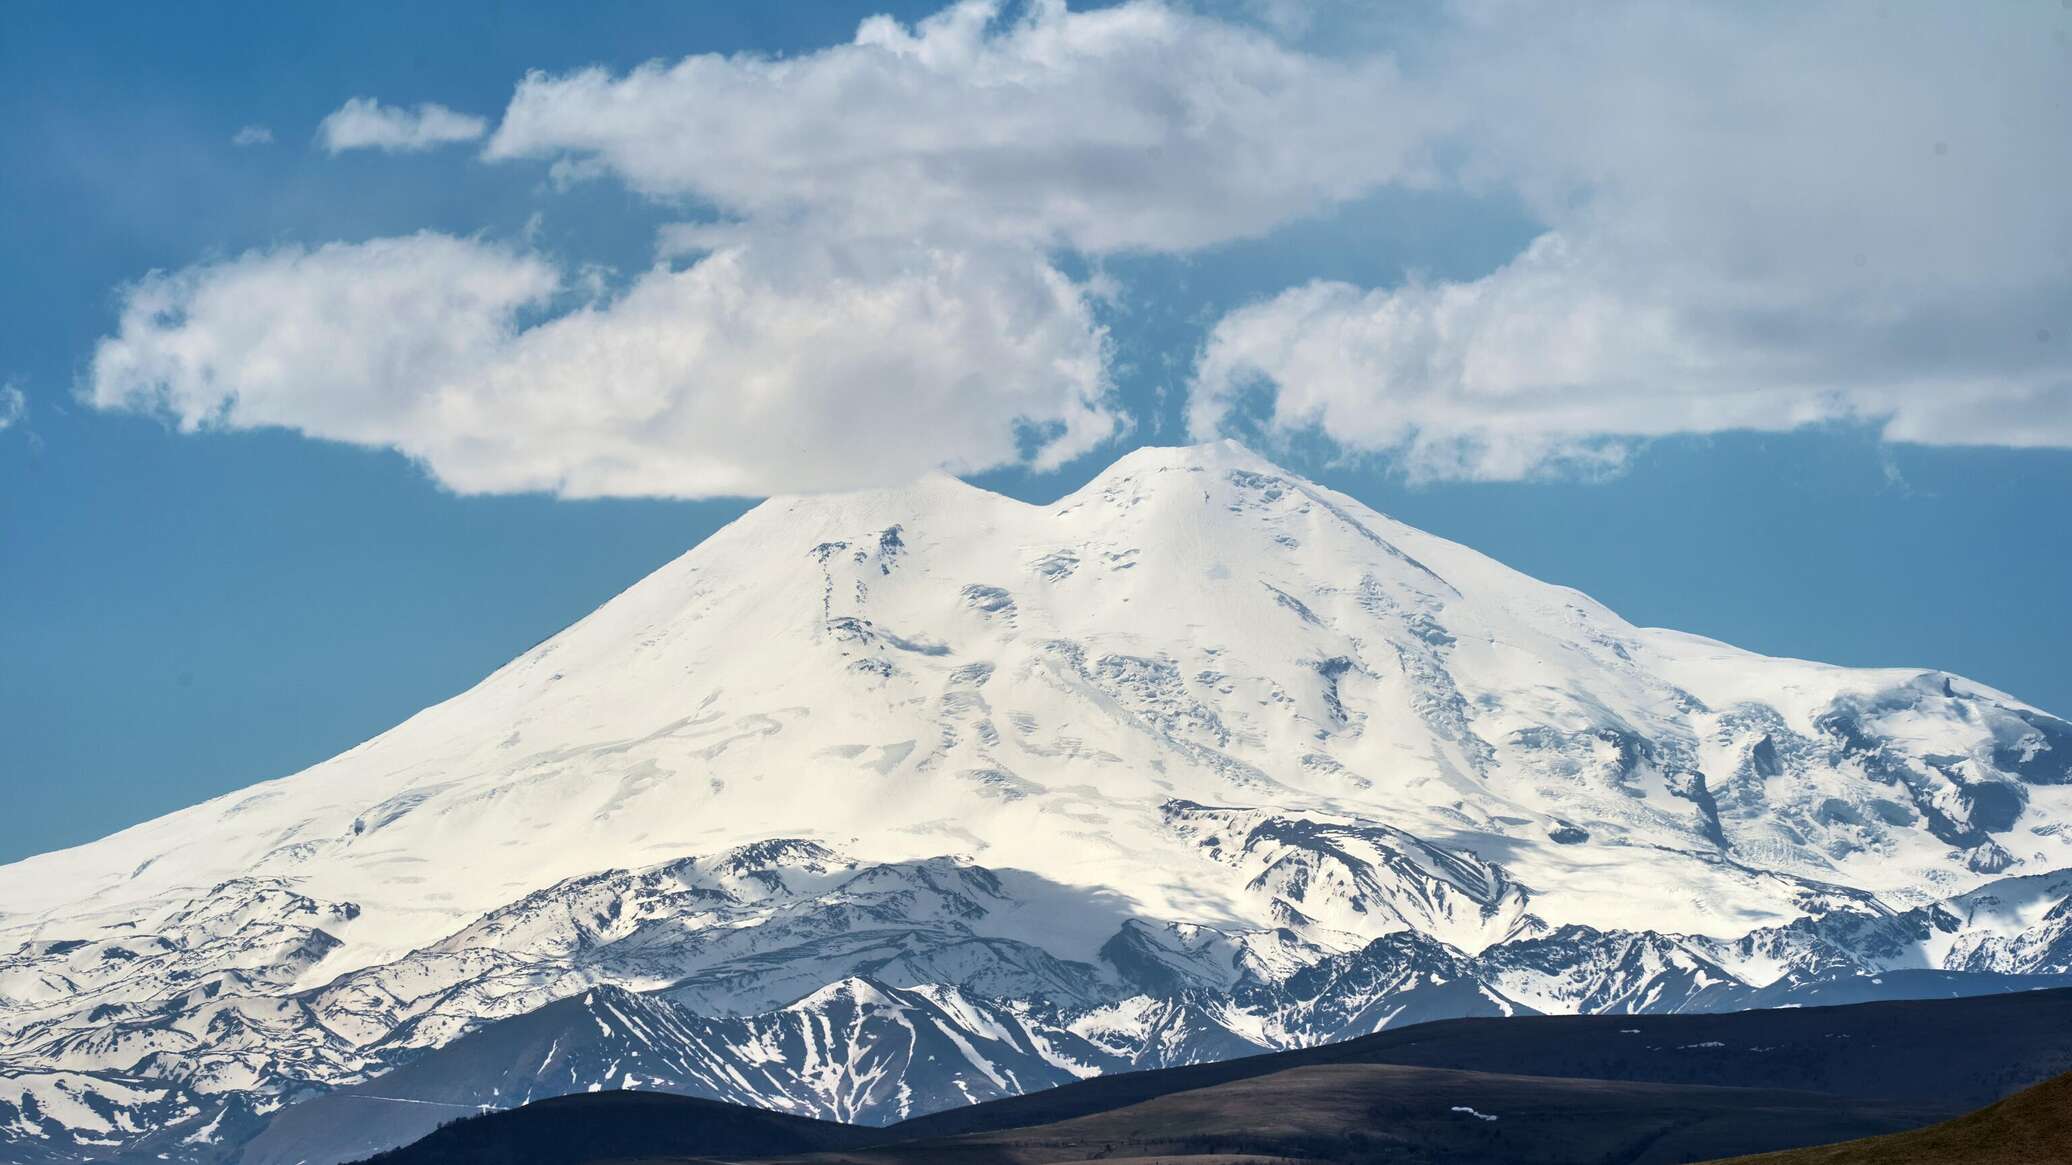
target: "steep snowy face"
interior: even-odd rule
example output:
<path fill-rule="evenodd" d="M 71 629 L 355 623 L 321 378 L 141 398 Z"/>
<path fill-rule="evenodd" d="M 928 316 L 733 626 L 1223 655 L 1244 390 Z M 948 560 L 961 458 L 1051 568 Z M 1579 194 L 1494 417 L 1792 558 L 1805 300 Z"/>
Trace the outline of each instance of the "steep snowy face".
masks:
<path fill-rule="evenodd" d="M 1900 967 L 2023 973 L 2064 967 L 2072 863 L 2072 726 L 2006 695 L 1937 671 L 1853 670 L 1767 658 L 1671 631 L 1635 628 L 1579 593 L 1534 580 L 1287 473 L 1232 445 L 1138 450 L 1069 498 L 1028 506 L 940 476 L 901 490 L 770 501 L 464 694 L 302 774 L 253 787 L 81 847 L 0 868 L 0 1075 L 27 1065 L 40 1096 L 86 1087 L 61 1071 L 97 1072 L 106 1097 L 206 1115 L 195 1096 L 260 1096 L 378 1074 L 485 1024 L 526 1014 L 600 984 L 654 993 L 684 1014 L 776 1032 L 838 1011 L 875 1030 L 950 1017 L 972 1048 L 1008 1014 L 1041 1016 L 1057 1048 L 1014 1037 L 955 1079 L 907 1080 L 950 1019 L 911 1028 L 913 1057 L 874 1060 L 870 1076 L 786 1081 L 769 1101 L 884 1117 L 903 1104 L 1002 1094 L 1046 1075 L 1159 1063 L 1341 1036 L 1439 1014 L 1646 1009 L 1741 999 L 1789 976 Z"/>
<path fill-rule="evenodd" d="M 1578 593 L 1534 581 L 1223 445 L 1139 451 L 1055 506 L 1031 507 L 939 477 L 900 491 L 772 501 L 464 694 L 323 765 L 72 850 L 0 869 L 0 907 L 14 930 L 101 914 L 130 921 L 142 905 L 242 878 L 278 878 L 314 901 L 355 904 L 317 975 L 397 957 L 544 883 L 777 837 L 813 837 L 880 861 L 962 852 L 995 869 L 1029 872 L 1064 893 L 1117 895 L 1113 913 L 1272 927 L 1294 910 L 1320 929 L 1367 937 L 1410 926 L 1474 949 L 1515 927 L 1527 892 L 1542 919 L 1728 933 L 1800 913 L 1811 880 L 1913 901 L 1949 893 L 1992 872 L 2068 865 L 2072 738 L 2064 724 L 1993 690 L 1936 672 L 1858 671 L 1759 657 L 1688 636 L 1634 628 Z M 1171 802 L 1244 807 L 1300 820 L 1246 843 Z M 1104 917 L 1066 949 L 1084 957 L 1113 931 Z"/>

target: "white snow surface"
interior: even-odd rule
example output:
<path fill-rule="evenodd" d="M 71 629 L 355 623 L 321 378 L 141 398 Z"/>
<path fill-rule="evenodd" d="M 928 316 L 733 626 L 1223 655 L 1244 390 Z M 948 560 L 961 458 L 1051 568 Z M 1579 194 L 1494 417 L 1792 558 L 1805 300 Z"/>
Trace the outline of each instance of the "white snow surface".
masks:
<path fill-rule="evenodd" d="M 1059 974 L 1042 957 L 1096 965 L 1111 939 L 1214 988 L 1274 978 L 1408 930 L 1469 954 L 1568 925 L 1728 940 L 1831 910 L 1937 903 L 2008 875 L 2035 876 L 2034 888 L 1954 909 L 1989 935 L 1934 941 L 2013 969 L 2063 886 L 2042 876 L 2072 864 L 2071 761 L 2049 715 L 1980 684 L 1924 669 L 1852 669 L 1757 655 L 1692 635 L 1634 627 L 1592 600 L 1395 521 L 1228 444 L 1138 450 L 1054 505 L 1027 505 L 939 475 L 898 490 L 772 499 L 464 693 L 329 761 L 77 847 L 0 867 L 0 1050 L 49 1066 L 124 1073 L 181 1054 L 184 1085 L 205 1092 L 253 1088 L 288 1034 L 324 1025 L 295 1055 L 304 1078 L 351 1077 L 358 1048 L 393 1037 L 424 1045 L 600 982 L 657 989 L 698 968 L 651 958 L 596 972 L 595 948 L 644 926 L 697 936 L 699 960 L 739 935 L 910 905 L 963 937 L 898 964 L 901 988 L 957 980 L 970 968 L 1031 982 Z M 1636 944 L 1609 951 L 1603 981 L 1506 972 L 1544 1010 L 1682 975 L 1696 991 L 1709 982 L 1691 947 Z M 676 997 L 712 1013 L 762 1011 L 821 989 L 861 992 L 839 959 L 685 988 Z M 178 1021 L 103 1031 L 64 1019 L 92 1002 L 139 1003 L 129 966 L 152 966 L 158 1007 L 179 985 Z M 1738 969 L 1784 970 L 1779 940 L 1718 954 Z M 1177 1023 L 1152 1002 L 1110 1002 L 1113 1024 Z M 774 838 L 814 842 L 774 863 L 724 857 Z M 576 970 L 546 976 L 500 974 L 518 957 Z M 469 1002 L 411 1003 L 469 982 Z M 950 886 L 974 866 L 998 880 Z M 194 1051 L 232 1029 L 250 1039 Z"/>
<path fill-rule="evenodd" d="M 784 836 L 813 837 L 870 860 L 963 853 L 988 866 L 1123 896 L 1137 913 L 1203 922 L 1272 925 L 1268 904 L 1160 821 L 1167 800 L 1311 810 L 1382 823 L 1498 858 L 1550 921 L 1727 933 L 1798 912 L 1788 885 L 1713 860 L 1692 806 L 1648 770 L 1618 781 L 1598 729 L 1625 730 L 1681 748 L 1712 783 L 1733 783 L 1747 742 L 1722 717 L 1755 706 L 1803 737 L 1839 698 L 1872 699 L 1920 680 L 1921 671 L 1848 669 L 1758 656 L 1689 635 L 1635 628 L 1579 592 L 1530 579 L 1466 548 L 1415 530 L 1227 444 L 1139 450 L 1055 505 L 1029 506 L 938 475 L 900 490 L 771 500 L 470 690 L 329 761 L 71 849 L 0 867 L 0 909 L 12 934 L 122 917 L 238 877 L 279 876 L 313 898 L 360 906 L 318 976 L 390 959 L 443 937 L 488 910 L 558 879 Z M 1744 865 L 1918 900 L 1983 881 L 1922 828 L 1781 825 L 1815 799 L 1888 800 L 1892 793 L 1842 766 L 1813 765 L 1770 779 L 1759 811 L 1725 828 Z M 1991 742 L 1972 718 L 1934 706 L 1911 714 L 1905 733 L 1929 751 L 1967 758 Z M 2015 859 L 2038 870 L 2072 863 L 2072 837 L 2024 835 Z M 2031 789 L 2023 821 L 2066 821 L 2066 788 Z M 1546 837 L 1557 818 L 1589 831 L 1590 844 L 1561 847 Z M 1957 679 L 1962 694 L 2015 708 L 2012 697 Z M 1560 737 L 1548 748 L 1515 747 L 1518 732 Z M 1080 958 L 1112 927 L 1075 936 Z"/>

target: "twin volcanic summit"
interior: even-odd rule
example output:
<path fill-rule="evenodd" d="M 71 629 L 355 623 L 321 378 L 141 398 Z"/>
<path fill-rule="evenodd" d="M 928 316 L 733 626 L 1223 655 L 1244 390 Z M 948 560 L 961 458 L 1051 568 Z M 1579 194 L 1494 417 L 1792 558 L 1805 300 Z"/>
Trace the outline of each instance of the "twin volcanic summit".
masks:
<path fill-rule="evenodd" d="M 1759 656 L 1689 634 L 1633 627 L 1593 601 L 1406 526 L 1227 444 L 1137 451 L 1055 505 L 1027 505 L 939 476 L 900 489 L 771 500 L 470 690 L 327 762 L 74 848 L 0 868 L 0 1160 L 346 1161 L 406 1141 L 455 1116 L 598 1087 L 661 1090 L 877 1124 L 1112 1071 L 1228 1058 L 1449 1016 L 1717 1010 L 1893 995 L 1992 992 L 2072 971 L 2072 725 L 1981 684 L 1936 671 L 1851 669 Z"/>

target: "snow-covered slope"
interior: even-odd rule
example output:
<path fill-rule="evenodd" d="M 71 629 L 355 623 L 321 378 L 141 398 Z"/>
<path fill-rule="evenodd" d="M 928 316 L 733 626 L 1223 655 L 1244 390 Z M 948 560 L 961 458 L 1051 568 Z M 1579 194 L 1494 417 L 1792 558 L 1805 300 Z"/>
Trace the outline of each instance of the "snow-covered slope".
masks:
<path fill-rule="evenodd" d="M 1994 690 L 1942 672 L 1849 669 L 1758 656 L 1690 635 L 1633 627 L 1580 593 L 1538 582 L 1221 444 L 1138 451 L 1053 506 L 1028 506 L 940 476 L 900 490 L 770 501 L 469 691 L 328 762 L 70 850 L 0 867 L 0 1071 L 100 1073 L 113 1089 L 159 1080 L 199 1115 L 221 1096 L 266 1106 L 388 1071 L 471 1030 L 604 985 L 654 992 L 684 1014 L 746 1023 L 843 984 L 860 1015 L 890 992 L 1035 1015 L 1093 1049 L 1072 1064 L 1148 1063 L 1152 1030 L 1220 1032 L 1185 1055 L 1313 1040 L 1452 1009 L 1662 1009 L 1796 977 L 1919 966 L 2013 974 L 2065 968 L 2072 825 L 2072 726 Z M 910 1109 L 967 1095 L 898 1067 L 878 1092 L 844 1078 L 867 1108 L 906 1087 Z"/>

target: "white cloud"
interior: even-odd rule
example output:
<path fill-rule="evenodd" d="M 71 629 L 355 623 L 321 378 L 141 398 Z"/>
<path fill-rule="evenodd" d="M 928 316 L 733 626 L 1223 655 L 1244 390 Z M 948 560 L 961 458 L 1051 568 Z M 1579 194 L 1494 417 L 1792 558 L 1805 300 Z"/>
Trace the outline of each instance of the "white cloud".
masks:
<path fill-rule="evenodd" d="M 1915 6 L 1881 17 L 1848 7 L 1615 4 L 1593 8 L 1501 1 L 1456 4 L 1454 26 L 1411 83 L 1462 113 L 1459 146 L 1470 185 L 1517 191 L 1552 229 L 1523 255 L 1479 280 L 1370 289 L 1316 283 L 1232 313 L 1214 328 L 1200 355 L 1189 412 L 1198 435 L 1228 429 L 1264 394 L 1270 433 L 1316 429 L 1351 449 L 1393 451 L 1413 475 L 1507 478 L 1618 458 L 1621 439 L 1850 420 L 1877 424 L 1895 442 L 2072 446 L 2072 220 L 2059 205 L 2072 177 L 2072 142 L 2061 131 L 2068 62 L 2043 9 Z"/>
<path fill-rule="evenodd" d="M 1204 340 L 1190 385 L 1189 426 L 1202 437 L 1263 421 L 1269 435 L 1316 430 L 1351 450 L 1386 450 L 1417 476 L 1507 477 L 1617 466 L 1630 441 L 1671 434 L 1854 420 L 1899 441 L 2072 446 L 2072 220 L 2059 205 L 2072 182 L 2072 140 L 2061 131 L 2068 58 L 2045 8 L 1920 5 L 1887 15 L 1841 6 L 1455 0 L 1343 37 L 1344 10 L 1233 0 L 1233 21 L 1144 0 L 1084 12 L 1040 0 L 1021 6 L 963 2 L 911 27 L 873 16 L 849 43 L 785 58 L 738 54 L 523 78 L 482 156 L 544 160 L 555 183 L 612 178 L 657 201 L 718 216 L 664 230 L 657 251 L 690 267 L 650 271 L 607 300 L 596 272 L 477 242 L 431 237 L 255 254 L 144 281 L 94 365 L 97 402 L 164 409 L 187 425 L 274 425 L 408 452 L 457 489 L 696 495 L 850 486 L 937 465 L 967 469 L 1072 456 L 1116 429 L 1095 303 L 1129 312 L 1128 292 L 1097 273 L 1081 285 L 1059 276 L 1050 253 L 1185 252 L 1253 235 L 1387 187 L 1422 187 L 1522 201 L 1546 231 L 1530 249 L 1478 279 L 1296 287 L 1225 316 Z M 431 104 L 409 112 L 355 97 L 323 123 L 325 148 L 416 149 L 483 136 L 484 122 Z"/>
<path fill-rule="evenodd" d="M 1181 250 L 1252 234 L 1391 183 L 1429 179 L 1426 151 L 1439 111 L 1400 84 L 1394 67 L 1378 57 L 1343 63 L 1289 50 L 1262 31 L 1145 2 L 1081 13 L 1047 0 L 1002 17 L 995 3 L 961 3 L 909 28 L 883 16 L 864 21 L 852 43 L 794 57 L 700 55 L 618 74 L 595 68 L 563 75 L 531 74 L 520 84 L 484 154 L 491 159 L 552 158 L 563 179 L 610 173 L 653 197 L 702 199 L 733 215 L 762 219 L 807 217 L 848 233 L 1010 240 L 1096 252 L 1134 249 Z"/>
<path fill-rule="evenodd" d="M 269 127 L 257 124 L 249 124 L 240 128 L 231 139 L 233 146 L 244 147 L 272 144 L 275 140 L 274 135 Z"/>
<path fill-rule="evenodd" d="M 550 159 L 558 182 L 612 174 L 659 201 L 697 200 L 731 220 L 664 231 L 659 253 L 696 261 L 639 275 L 618 296 L 549 315 L 551 301 L 582 297 L 589 275 L 555 270 L 522 253 L 438 236 L 256 254 L 149 280 L 132 290 L 119 333 L 101 345 L 90 380 L 100 406 L 162 410 L 187 427 L 271 425 L 406 452 L 456 490 L 703 496 L 846 487 L 904 480 L 934 466 L 968 472 L 1015 463 L 1051 466 L 1111 438 L 1122 424 L 1109 398 L 1105 335 L 1093 312 L 1109 282 L 1071 283 L 1045 257 L 1045 249 L 1184 248 L 1250 233 L 1414 173 L 1419 163 L 1366 118 L 1357 126 L 1336 111 L 1383 100 L 1394 76 L 1384 62 L 1338 65 L 1285 50 L 1263 33 L 1144 3 L 1088 14 L 1041 2 L 1004 21 L 992 5 L 963 4 L 909 29 L 881 17 L 863 22 L 854 43 L 781 61 L 748 55 L 523 80 L 485 155 Z M 406 148 L 481 131 L 425 106 L 412 116 L 357 97 L 324 123 L 327 148 Z M 473 278 L 479 293 L 442 299 L 440 286 Z"/>
<path fill-rule="evenodd" d="M 371 98 L 354 97 L 323 119 L 318 128 L 318 141 L 331 155 L 354 149 L 374 148 L 389 152 L 421 152 L 438 146 L 476 140 L 487 132 L 487 122 L 479 117 L 463 114 L 436 103 L 422 103 L 414 109 L 383 105 Z"/>
<path fill-rule="evenodd" d="M 1820 333 L 1784 343 L 1751 342 L 1745 333 L 1761 312 L 1694 303 L 1691 288 L 1648 286 L 1646 272 L 1594 265 L 1598 256 L 1550 233 L 1506 267 L 1480 280 L 1368 290 L 1340 283 L 1314 283 L 1228 314 L 1214 328 L 1198 359 L 1190 402 L 1190 429 L 1202 436 L 1242 426 L 1252 393 L 1267 389 L 1269 432 L 1319 431 L 1349 449 L 1390 452 L 1411 477 L 1505 479 L 1617 465 L 1622 439 L 1731 430 L 1784 430 L 1831 420 L 1880 425 L 1889 439 L 1934 444 L 2072 445 L 2072 382 L 2061 363 L 2022 357 L 2038 343 L 2030 335 L 2004 335 L 2008 358 L 1954 366 L 1931 359 L 1907 363 L 1905 325 L 1939 331 L 1936 321 L 1850 318 L 1850 308 L 1796 307 Z"/>
<path fill-rule="evenodd" d="M 27 412 L 27 399 L 25 393 L 13 383 L 0 384 L 0 431 L 4 431 L 23 419 Z"/>
<path fill-rule="evenodd" d="M 551 305 L 563 278 L 541 259 L 483 242 L 426 234 L 359 244 L 259 252 L 146 280 L 128 291 L 120 331 L 97 348 L 88 383 L 95 405 L 166 413 L 186 429 L 283 426 L 317 437 L 402 450 L 459 492 L 555 491 L 568 496 L 631 495 L 701 497 L 900 482 L 937 466 L 968 472 L 1023 460 L 1050 465 L 1109 438 L 1118 422 L 1104 402 L 1103 338 L 1079 289 L 1021 249 L 845 245 L 809 238 L 735 241 L 685 268 L 645 272 L 620 295 L 526 325 L 523 319 Z"/>

